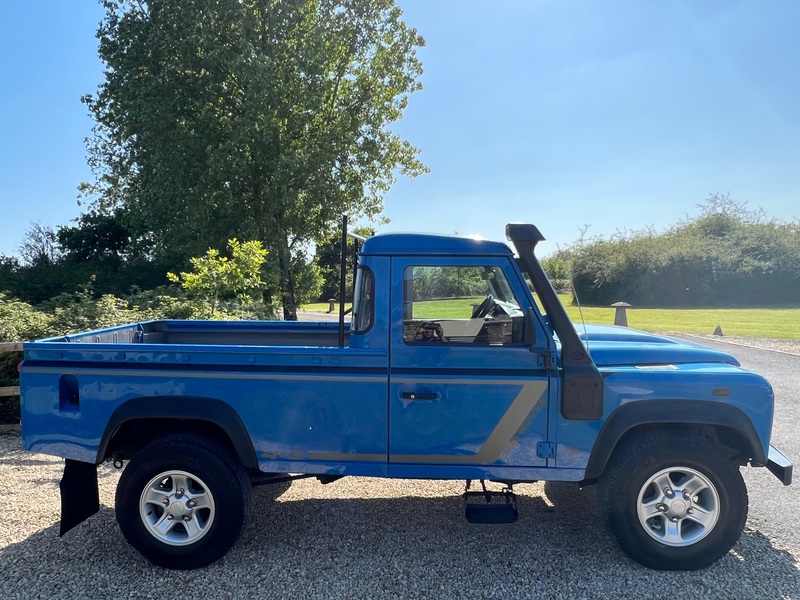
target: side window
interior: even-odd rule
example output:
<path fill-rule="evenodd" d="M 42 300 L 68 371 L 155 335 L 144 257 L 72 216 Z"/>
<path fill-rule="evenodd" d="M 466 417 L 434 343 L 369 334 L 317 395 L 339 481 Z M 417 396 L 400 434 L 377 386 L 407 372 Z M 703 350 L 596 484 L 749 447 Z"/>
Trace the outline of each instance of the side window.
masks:
<path fill-rule="evenodd" d="M 457 345 L 498 346 L 523 344 L 525 321 L 519 304 L 501 267 L 494 265 L 485 266 L 443 267 L 421 266 L 407 267 L 404 273 L 404 321 L 403 338 L 407 344 L 430 343 Z"/>
<path fill-rule="evenodd" d="M 357 273 L 351 330 L 354 333 L 365 333 L 372 327 L 374 319 L 374 276 L 371 270 L 365 267 L 360 266 Z"/>

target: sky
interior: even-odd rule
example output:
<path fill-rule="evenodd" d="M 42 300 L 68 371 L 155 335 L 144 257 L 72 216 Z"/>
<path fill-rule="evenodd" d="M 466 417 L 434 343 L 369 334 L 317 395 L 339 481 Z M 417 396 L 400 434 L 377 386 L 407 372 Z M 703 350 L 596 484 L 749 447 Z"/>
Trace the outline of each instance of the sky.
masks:
<path fill-rule="evenodd" d="M 602 237 L 649 228 L 661 231 L 697 213 L 710 194 L 720 193 L 780 220 L 800 219 L 800 36 L 796 34 L 800 5 L 796 0 L 663 0 L 656 2 L 621 0 L 397 0 L 406 21 L 427 40 L 418 54 L 424 66 L 423 90 L 412 95 L 402 120 L 392 129 L 417 147 L 431 173 L 412 179 L 400 177 L 383 202 L 388 223 L 378 231 L 414 231 L 464 234 L 502 240 L 507 222 L 534 222 L 548 240 L 540 245 L 543 256 L 584 237 Z M 80 96 L 95 92 L 103 77 L 95 33 L 104 11 L 94 0 L 0 0 L 0 209 L 2 216 L 0 254 L 14 255 L 33 221 L 51 227 L 68 224 L 84 210 L 77 204 L 77 185 L 93 178 L 86 161 L 85 138 L 91 135 L 92 123 Z"/>

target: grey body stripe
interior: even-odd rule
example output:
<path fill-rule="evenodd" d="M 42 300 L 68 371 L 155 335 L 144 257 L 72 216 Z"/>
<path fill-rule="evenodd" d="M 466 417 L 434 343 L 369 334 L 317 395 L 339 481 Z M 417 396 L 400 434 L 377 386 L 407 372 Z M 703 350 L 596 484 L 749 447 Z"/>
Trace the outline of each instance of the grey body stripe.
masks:
<path fill-rule="evenodd" d="M 356 461 L 371 462 L 386 461 L 386 454 L 351 453 L 331 452 L 308 452 L 308 458 L 314 460 Z"/>

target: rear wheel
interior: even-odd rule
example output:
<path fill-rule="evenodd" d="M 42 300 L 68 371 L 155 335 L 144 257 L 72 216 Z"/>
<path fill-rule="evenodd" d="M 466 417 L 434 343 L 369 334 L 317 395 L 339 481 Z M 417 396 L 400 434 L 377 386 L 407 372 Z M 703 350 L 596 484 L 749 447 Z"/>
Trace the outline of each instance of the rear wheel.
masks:
<path fill-rule="evenodd" d="M 664 570 L 691 570 L 706 567 L 725 555 L 738 540 L 746 520 L 748 504 L 747 491 L 736 462 L 711 440 L 673 431 L 628 443 L 616 451 L 609 468 L 600 483 L 600 502 L 611 530 L 623 550 L 636 561 L 648 567 Z"/>
<path fill-rule="evenodd" d="M 207 565 L 222 557 L 237 540 L 243 528 L 249 507 L 251 486 L 245 471 L 225 448 L 201 436 L 179 435 L 159 440 L 148 445 L 131 460 L 121 475 L 116 494 L 116 512 L 118 523 L 127 540 L 154 564 L 167 568 L 188 569 Z"/>

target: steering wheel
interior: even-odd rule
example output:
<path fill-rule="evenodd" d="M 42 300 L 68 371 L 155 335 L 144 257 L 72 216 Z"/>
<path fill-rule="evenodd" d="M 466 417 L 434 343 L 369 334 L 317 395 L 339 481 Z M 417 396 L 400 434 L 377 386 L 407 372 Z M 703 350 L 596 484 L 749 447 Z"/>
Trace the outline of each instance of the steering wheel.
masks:
<path fill-rule="evenodd" d="M 494 299 L 492 294 L 488 294 L 486 298 L 482 302 L 479 306 L 474 309 L 471 318 L 481 318 L 487 316 L 491 310 L 494 305 Z"/>

